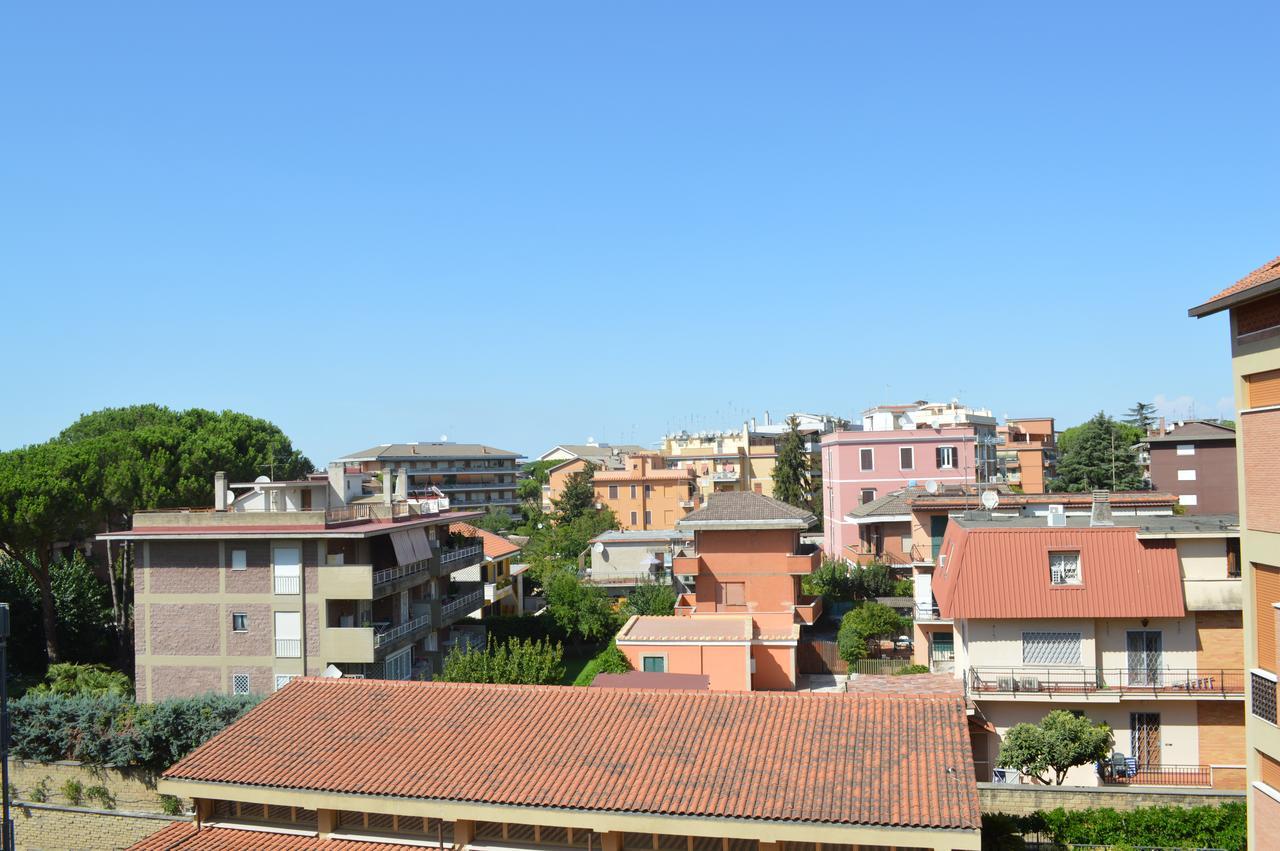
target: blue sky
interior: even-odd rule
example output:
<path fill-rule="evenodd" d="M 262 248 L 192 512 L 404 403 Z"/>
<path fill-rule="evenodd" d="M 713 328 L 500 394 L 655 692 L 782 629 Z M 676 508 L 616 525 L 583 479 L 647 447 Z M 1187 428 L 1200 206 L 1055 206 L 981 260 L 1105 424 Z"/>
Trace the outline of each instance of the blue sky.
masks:
<path fill-rule="evenodd" d="M 1169 414 L 1230 414 L 1226 320 L 1188 320 L 1185 310 L 1279 253 L 1276 74 L 1266 36 L 1280 23 L 1280 6 L 1148 4 L 512 4 L 152 3 L 16 5 L 0 35 L 0 75 L 7 81 L 0 163 L 0 250 L 8 368 L 0 379 L 0 449 L 46 439 L 86 410 L 140 402 L 238 409 L 276 421 L 316 462 L 378 442 L 451 437 L 538 454 L 553 443 L 596 439 L 650 443 L 670 428 L 736 426 L 747 415 L 800 409 L 849 415 L 877 402 L 958 396 L 1004 415 L 1055 415 L 1063 426 L 1143 400 L 1161 400 Z"/>

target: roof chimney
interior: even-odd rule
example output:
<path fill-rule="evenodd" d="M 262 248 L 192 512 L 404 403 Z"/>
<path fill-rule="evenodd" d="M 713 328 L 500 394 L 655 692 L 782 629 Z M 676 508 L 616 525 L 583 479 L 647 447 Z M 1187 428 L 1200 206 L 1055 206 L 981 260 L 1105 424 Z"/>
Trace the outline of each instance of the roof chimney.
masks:
<path fill-rule="evenodd" d="M 1093 490 L 1092 495 L 1092 505 L 1090 521 L 1090 526 L 1114 526 L 1110 502 L 1110 493 L 1106 490 Z"/>
<path fill-rule="evenodd" d="M 214 477 L 214 510 L 222 512 L 227 510 L 227 488 L 226 473 L 223 471 L 216 471 Z"/>

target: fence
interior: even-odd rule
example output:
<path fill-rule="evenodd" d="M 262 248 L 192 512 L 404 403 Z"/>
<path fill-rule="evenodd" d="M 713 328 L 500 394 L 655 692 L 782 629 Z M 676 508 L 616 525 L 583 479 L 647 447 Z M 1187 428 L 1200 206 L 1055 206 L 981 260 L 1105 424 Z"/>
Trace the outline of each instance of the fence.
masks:
<path fill-rule="evenodd" d="M 800 641 L 797 647 L 797 665 L 800 673 L 812 675 L 849 674 L 849 666 L 839 655 L 836 642 L 832 640 L 811 639 Z"/>

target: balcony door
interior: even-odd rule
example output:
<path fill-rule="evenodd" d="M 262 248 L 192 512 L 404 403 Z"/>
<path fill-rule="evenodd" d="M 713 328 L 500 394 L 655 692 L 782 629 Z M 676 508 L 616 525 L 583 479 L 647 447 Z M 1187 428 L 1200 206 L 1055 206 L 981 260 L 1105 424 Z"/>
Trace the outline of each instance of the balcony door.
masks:
<path fill-rule="evenodd" d="M 1136 712 L 1130 714 L 1131 744 L 1131 755 L 1138 760 L 1139 769 L 1152 769 L 1160 767 L 1162 746 L 1161 735 L 1161 722 L 1160 713 Z"/>
<path fill-rule="evenodd" d="M 1128 681 L 1131 686 L 1158 686 L 1162 684 L 1163 659 L 1162 642 L 1162 632 L 1157 630 L 1129 630 L 1127 634 Z"/>
<path fill-rule="evenodd" d="M 278 595 L 292 595 L 300 593 L 301 583 L 301 570 L 302 564 L 300 547 L 294 546 L 278 546 L 273 549 L 273 573 L 274 593 Z"/>

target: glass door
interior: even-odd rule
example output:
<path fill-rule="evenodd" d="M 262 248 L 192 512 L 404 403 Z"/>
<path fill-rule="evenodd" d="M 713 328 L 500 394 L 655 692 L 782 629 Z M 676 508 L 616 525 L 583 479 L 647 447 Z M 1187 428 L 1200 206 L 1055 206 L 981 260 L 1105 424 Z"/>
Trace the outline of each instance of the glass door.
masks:
<path fill-rule="evenodd" d="M 1138 770 L 1160 768 L 1162 750 L 1160 713 L 1130 713 L 1131 735 L 1131 755 L 1138 760 Z"/>
<path fill-rule="evenodd" d="M 1163 659 L 1162 654 L 1162 633 L 1157 630 L 1132 630 L 1127 632 L 1127 645 L 1128 679 L 1130 685 L 1139 686 L 1162 686 Z"/>

